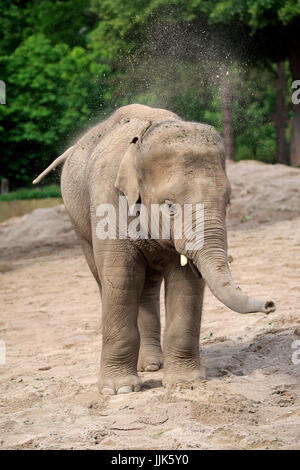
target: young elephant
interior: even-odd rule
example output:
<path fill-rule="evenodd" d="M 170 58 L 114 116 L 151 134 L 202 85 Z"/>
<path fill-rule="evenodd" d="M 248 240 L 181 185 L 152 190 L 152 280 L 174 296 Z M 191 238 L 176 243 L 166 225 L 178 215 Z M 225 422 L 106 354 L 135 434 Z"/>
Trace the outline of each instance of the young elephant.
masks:
<path fill-rule="evenodd" d="M 221 137 L 212 126 L 191 122 L 186 122 L 171 112 L 135 104 L 120 108 L 107 120 L 94 127 L 41 175 L 65 159 L 61 182 L 63 200 L 79 238 L 89 266 L 100 288 L 103 314 L 101 367 L 99 383 L 99 390 L 105 394 L 125 393 L 140 390 L 141 383 L 136 370 L 158 370 L 164 361 L 164 386 L 173 386 L 180 382 L 192 382 L 203 377 L 199 355 L 199 337 L 204 285 L 206 281 L 213 294 L 225 305 L 236 312 L 246 313 L 259 311 L 269 313 L 275 310 L 275 302 L 252 299 L 242 292 L 232 279 L 228 265 L 225 217 L 230 195 L 230 186 L 225 171 L 224 149 Z M 148 237 L 125 236 L 120 220 L 121 213 L 120 197 L 126 195 L 129 207 L 142 202 L 145 216 L 139 221 L 145 232 L 150 225 L 151 207 L 160 207 L 159 228 L 169 216 L 170 222 L 170 237 L 163 237 L 161 233 L 155 239 L 148 228 Z M 110 204 L 114 211 L 113 220 L 117 223 L 116 233 L 106 238 L 99 236 L 99 222 L 102 208 Z M 166 322 L 162 357 L 160 337 L 159 295 L 162 279 L 165 283 Z M 184 205 L 189 205 L 192 214 L 182 235 L 176 232 L 175 221 Z M 194 226 L 200 211 L 203 215 L 202 222 Z"/>

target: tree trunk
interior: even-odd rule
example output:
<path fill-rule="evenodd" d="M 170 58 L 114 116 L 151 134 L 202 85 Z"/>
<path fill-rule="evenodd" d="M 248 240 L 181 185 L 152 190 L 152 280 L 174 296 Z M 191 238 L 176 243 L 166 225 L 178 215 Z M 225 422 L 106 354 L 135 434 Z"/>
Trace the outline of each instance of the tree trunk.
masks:
<path fill-rule="evenodd" d="M 287 147 L 285 132 L 285 129 L 287 121 L 287 112 L 285 102 L 286 82 L 285 69 L 285 65 L 283 60 L 277 64 L 276 98 L 276 109 L 275 120 L 276 130 L 277 152 L 277 162 L 288 165 L 289 161 Z"/>
<path fill-rule="evenodd" d="M 233 124 L 232 101 L 232 88 L 229 67 L 223 67 L 221 71 L 221 82 L 220 86 L 221 100 L 222 113 L 223 127 L 223 135 L 225 147 L 226 157 L 231 160 L 235 161 L 234 140 Z"/>
<path fill-rule="evenodd" d="M 7 194 L 9 191 L 9 180 L 5 178 L 2 178 L 1 181 L 1 194 Z"/>
<path fill-rule="evenodd" d="M 300 166 L 300 104 L 293 104 L 293 109 L 294 113 L 292 125 L 291 146 L 290 154 L 291 166 Z M 300 48 L 298 42 L 295 41 L 292 45 L 290 53 L 290 66 L 292 78 L 293 81 L 300 80 Z M 293 90 L 292 89 L 291 94 Z"/>

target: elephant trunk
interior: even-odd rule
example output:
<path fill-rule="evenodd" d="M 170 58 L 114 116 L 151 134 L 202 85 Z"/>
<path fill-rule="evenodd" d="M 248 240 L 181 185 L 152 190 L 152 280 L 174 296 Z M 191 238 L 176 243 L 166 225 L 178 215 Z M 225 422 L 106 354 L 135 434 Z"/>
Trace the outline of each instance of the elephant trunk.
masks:
<path fill-rule="evenodd" d="M 205 280 L 212 293 L 225 305 L 232 310 L 240 313 L 263 312 L 267 314 L 275 311 L 275 303 L 270 300 L 265 301 L 252 298 L 243 292 L 235 283 L 232 278 L 225 253 L 222 254 L 224 263 L 221 269 L 209 261 L 205 260 L 200 256 L 194 261 L 198 269 Z"/>
<path fill-rule="evenodd" d="M 203 246 L 195 250 L 185 250 L 183 246 L 181 252 L 186 255 L 193 263 L 201 274 L 213 294 L 225 305 L 232 310 L 240 313 L 263 312 L 268 314 L 276 310 L 275 303 L 271 300 L 264 301 L 252 298 L 245 294 L 233 281 L 229 267 L 227 256 L 227 241 L 224 217 L 216 217 L 211 215 L 205 216 L 204 225 L 204 233 Z"/>

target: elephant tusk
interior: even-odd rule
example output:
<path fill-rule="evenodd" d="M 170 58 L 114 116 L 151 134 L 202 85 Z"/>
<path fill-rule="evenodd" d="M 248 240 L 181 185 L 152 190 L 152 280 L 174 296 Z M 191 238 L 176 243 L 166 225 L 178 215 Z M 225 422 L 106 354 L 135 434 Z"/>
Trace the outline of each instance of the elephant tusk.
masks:
<path fill-rule="evenodd" d="M 186 266 L 188 262 L 187 258 L 185 258 L 187 257 L 181 254 L 180 257 L 180 262 L 181 266 Z"/>

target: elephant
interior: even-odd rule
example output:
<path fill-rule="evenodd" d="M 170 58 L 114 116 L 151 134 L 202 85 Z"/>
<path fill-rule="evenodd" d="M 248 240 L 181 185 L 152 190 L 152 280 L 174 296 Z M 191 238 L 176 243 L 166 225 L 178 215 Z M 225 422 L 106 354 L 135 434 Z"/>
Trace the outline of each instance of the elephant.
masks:
<path fill-rule="evenodd" d="M 226 210 L 230 200 L 230 184 L 226 175 L 224 143 L 221 137 L 214 127 L 201 123 L 185 121 L 173 112 L 133 103 L 118 109 L 106 120 L 95 126 L 42 173 L 41 177 L 64 160 L 61 178 L 61 190 L 64 203 L 78 237 L 89 267 L 99 287 L 102 303 L 102 339 L 101 364 L 98 384 L 100 393 L 109 395 L 127 393 L 141 390 L 141 380 L 136 371 L 155 371 L 163 367 L 163 386 L 171 388 L 183 383 L 193 386 L 206 376 L 200 360 L 199 339 L 205 282 L 216 298 L 233 311 L 241 313 L 260 312 L 268 314 L 276 310 L 273 300 L 262 301 L 248 297 L 235 283 L 231 276 L 227 256 Z M 110 204 L 118 216 L 120 196 L 131 209 L 143 206 L 150 212 L 154 204 L 162 210 L 158 225 L 160 231 L 163 217 L 173 218 L 179 208 L 188 203 L 192 208 L 192 218 L 187 232 L 192 234 L 190 238 L 185 233 L 178 237 L 171 222 L 169 238 L 119 236 L 103 238 L 97 236 L 99 215 L 98 208 L 105 204 Z M 188 240 L 194 240 L 197 234 L 193 229 L 198 206 L 203 207 L 202 242 L 191 249 Z M 160 288 L 164 279 L 166 320 L 162 349 L 160 317 Z M 136 211 L 137 217 L 142 214 Z"/>

